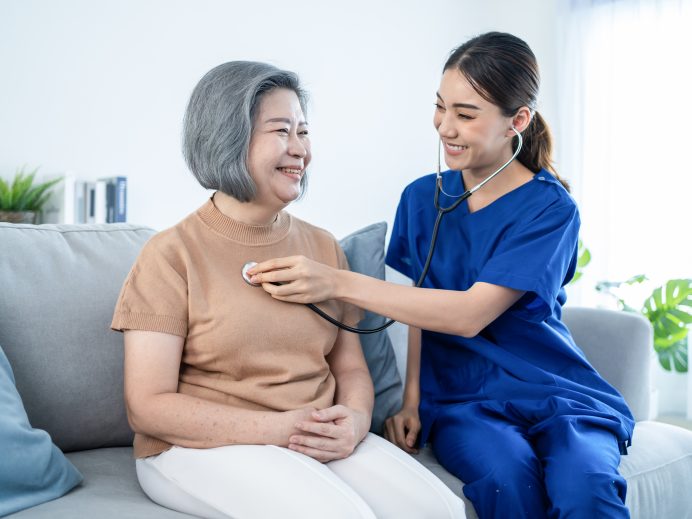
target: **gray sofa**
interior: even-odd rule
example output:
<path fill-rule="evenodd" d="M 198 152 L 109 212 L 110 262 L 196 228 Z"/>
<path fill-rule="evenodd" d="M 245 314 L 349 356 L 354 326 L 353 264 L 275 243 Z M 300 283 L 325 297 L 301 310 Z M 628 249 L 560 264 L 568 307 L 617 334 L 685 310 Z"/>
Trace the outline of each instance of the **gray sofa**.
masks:
<path fill-rule="evenodd" d="M 155 231 L 141 226 L 122 224 L 79 226 L 0 224 L 0 342 L 14 370 L 17 385 L 32 425 L 48 431 L 55 442 L 84 475 L 84 483 L 63 497 L 8 516 L 14 518 L 157 518 L 190 517 L 155 505 L 141 492 L 135 475 L 131 444 L 132 438 L 123 404 L 122 335 L 108 331 L 114 303 L 123 281 L 141 246 Z M 624 457 L 620 469 L 629 482 L 627 501 L 634 518 L 692 518 L 692 432 L 649 420 L 649 368 L 651 360 L 651 332 L 645 319 L 625 313 L 567 307 L 564 318 L 576 340 L 599 371 L 624 394 L 638 422 L 630 455 Z M 417 457 L 457 493 L 461 495 L 462 483 L 445 471 L 426 447 Z M 402 326 L 391 330 L 400 369 L 404 362 L 405 332 Z M 476 517 L 470 504 L 466 505 L 468 517 Z"/>

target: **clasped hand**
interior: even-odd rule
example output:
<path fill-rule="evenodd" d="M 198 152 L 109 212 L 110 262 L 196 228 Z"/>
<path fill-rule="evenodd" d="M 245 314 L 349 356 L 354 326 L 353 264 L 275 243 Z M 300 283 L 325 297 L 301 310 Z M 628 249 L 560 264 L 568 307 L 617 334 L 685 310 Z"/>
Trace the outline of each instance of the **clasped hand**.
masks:
<path fill-rule="evenodd" d="M 333 460 L 347 458 L 366 435 L 369 421 L 366 415 L 343 405 L 336 405 L 320 410 L 314 410 L 304 413 L 302 419 L 293 424 L 295 428 L 288 441 L 288 448 L 304 454 L 324 463 Z"/>

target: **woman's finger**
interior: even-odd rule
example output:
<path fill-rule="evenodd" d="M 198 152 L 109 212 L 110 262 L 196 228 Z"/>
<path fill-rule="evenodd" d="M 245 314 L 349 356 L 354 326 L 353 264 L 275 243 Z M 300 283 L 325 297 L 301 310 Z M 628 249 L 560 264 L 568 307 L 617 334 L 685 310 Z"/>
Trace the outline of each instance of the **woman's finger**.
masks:
<path fill-rule="evenodd" d="M 313 458 L 323 463 L 326 463 L 333 460 L 338 459 L 345 457 L 345 456 L 335 452 L 329 452 L 316 449 L 297 444 L 289 444 L 288 448 L 297 452 L 304 454 Z"/>
<path fill-rule="evenodd" d="M 388 418 L 385 422 L 384 436 L 385 438 L 386 439 L 392 443 L 394 443 L 393 424 L 393 420 L 392 418 Z"/>
<path fill-rule="evenodd" d="M 325 437 L 334 438 L 340 438 L 341 436 L 339 427 L 331 423 L 300 422 L 296 424 L 296 428 L 306 432 Z"/>
<path fill-rule="evenodd" d="M 317 411 L 313 411 L 312 415 L 315 420 L 322 422 L 331 422 L 341 418 L 345 418 L 349 416 L 353 412 L 345 406 L 341 405 L 336 405 L 334 406 Z"/>
<path fill-rule="evenodd" d="M 279 301 L 290 303 L 302 304 L 306 304 L 307 302 L 301 294 L 295 294 L 297 295 L 281 296 L 272 295 L 273 298 Z"/>
<path fill-rule="evenodd" d="M 262 287 L 266 292 L 275 297 L 288 297 L 302 294 L 298 291 L 297 291 L 295 287 L 294 283 L 290 282 L 282 285 L 275 285 L 266 281 L 265 283 L 262 283 Z"/>
<path fill-rule="evenodd" d="M 295 280 L 297 277 L 295 270 L 288 268 L 284 268 L 265 272 L 254 275 L 250 278 L 250 281 L 255 284 L 272 283 L 287 283 Z"/>
<path fill-rule="evenodd" d="M 415 443 L 421 427 L 419 422 L 417 422 L 409 425 L 408 431 L 406 435 L 406 445 L 410 448 L 415 452 L 418 450 L 414 448 Z"/>
<path fill-rule="evenodd" d="M 394 417 L 394 426 L 395 444 L 408 452 L 409 449 L 406 443 L 405 438 L 404 421 L 399 417 Z"/>
<path fill-rule="evenodd" d="M 327 438 L 323 436 L 292 435 L 289 439 L 289 443 L 292 444 L 299 445 L 322 451 L 335 452 L 342 450 L 340 444 L 337 440 L 331 438 Z"/>
<path fill-rule="evenodd" d="M 292 256 L 288 257 L 276 258 L 261 262 L 247 270 L 248 275 L 253 275 L 264 272 L 272 271 L 278 269 L 284 269 L 292 267 L 298 260 L 301 256 Z"/>

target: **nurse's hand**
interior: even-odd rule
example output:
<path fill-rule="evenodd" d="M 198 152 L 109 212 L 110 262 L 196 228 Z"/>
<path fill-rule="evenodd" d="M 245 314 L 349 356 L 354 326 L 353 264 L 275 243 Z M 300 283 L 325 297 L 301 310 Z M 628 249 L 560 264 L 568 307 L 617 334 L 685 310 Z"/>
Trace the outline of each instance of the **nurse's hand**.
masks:
<path fill-rule="evenodd" d="M 297 303 L 316 303 L 335 298 L 336 286 L 336 275 L 339 270 L 307 258 L 303 256 L 293 256 L 269 260 L 257 264 L 247 271 L 253 283 L 262 284 L 262 288 L 276 299 L 283 301 Z"/>
<path fill-rule="evenodd" d="M 328 408 L 313 412 L 310 419 L 294 424 L 302 433 L 292 435 L 289 439 L 289 448 L 302 453 L 324 463 L 334 460 L 348 457 L 367 434 L 370 422 L 370 418 L 363 413 L 342 405 L 335 405 Z"/>
<path fill-rule="evenodd" d="M 411 454 L 419 452 L 414 447 L 416 440 L 421 429 L 421 423 L 417 406 L 406 407 L 405 405 L 396 415 L 389 418 L 385 421 L 385 438 L 407 452 Z"/>

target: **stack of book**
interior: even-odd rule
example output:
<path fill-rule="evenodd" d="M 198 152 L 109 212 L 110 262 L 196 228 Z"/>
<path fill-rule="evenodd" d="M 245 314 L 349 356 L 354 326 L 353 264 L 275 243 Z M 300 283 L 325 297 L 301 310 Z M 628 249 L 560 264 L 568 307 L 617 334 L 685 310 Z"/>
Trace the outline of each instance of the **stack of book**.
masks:
<path fill-rule="evenodd" d="M 79 179 L 72 173 L 66 173 L 62 175 L 63 181 L 58 183 L 53 190 L 50 198 L 43 209 L 42 223 L 72 224 L 87 223 L 115 223 L 127 221 L 127 177 L 121 176 L 104 178 L 93 181 L 87 181 Z"/>

